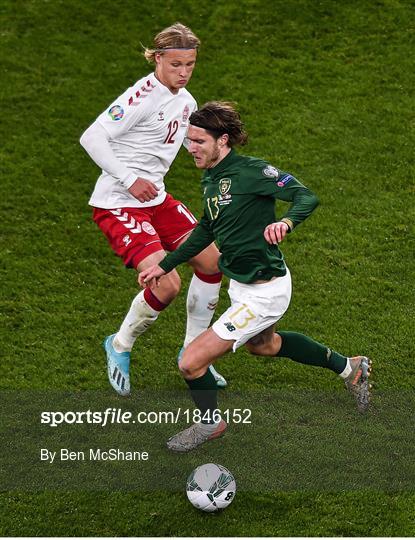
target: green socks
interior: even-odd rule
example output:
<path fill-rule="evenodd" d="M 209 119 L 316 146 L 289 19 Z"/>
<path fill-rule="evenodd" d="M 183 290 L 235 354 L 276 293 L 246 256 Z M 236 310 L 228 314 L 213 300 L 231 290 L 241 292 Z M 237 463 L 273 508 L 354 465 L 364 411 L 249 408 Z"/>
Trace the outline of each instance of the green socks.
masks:
<path fill-rule="evenodd" d="M 278 332 L 282 339 L 282 343 L 280 351 L 275 355 L 278 357 L 286 357 L 300 363 L 327 368 L 338 374 L 343 372 L 347 364 L 347 358 L 306 336 L 302 334 L 294 332 Z M 203 424 L 210 424 L 214 423 L 213 418 L 215 409 L 217 409 L 217 388 L 215 379 L 209 368 L 204 375 L 198 378 L 191 380 L 186 380 L 193 400 L 197 408 L 200 410 Z"/>
<path fill-rule="evenodd" d="M 214 412 L 217 407 L 217 387 L 215 379 L 210 370 L 208 368 L 206 372 L 203 376 L 192 380 L 186 380 L 193 400 L 197 408 L 201 411 L 202 423 L 207 424 L 215 423 L 213 420 Z"/>
<path fill-rule="evenodd" d="M 347 363 L 347 358 L 302 334 L 294 332 L 282 332 L 278 332 L 282 339 L 282 343 L 280 351 L 275 355 L 278 357 L 286 357 L 300 363 L 326 368 L 331 370 L 338 374 L 343 372 Z"/>

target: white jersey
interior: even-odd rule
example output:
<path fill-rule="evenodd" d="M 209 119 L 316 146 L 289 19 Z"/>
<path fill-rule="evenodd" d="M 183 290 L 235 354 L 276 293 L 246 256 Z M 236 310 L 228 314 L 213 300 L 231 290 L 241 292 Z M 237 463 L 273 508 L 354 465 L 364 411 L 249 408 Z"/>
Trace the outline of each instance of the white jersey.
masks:
<path fill-rule="evenodd" d="M 104 169 L 98 180 L 89 202 L 93 206 L 106 209 L 125 207 L 147 207 L 161 204 L 166 196 L 164 179 L 183 142 L 188 127 L 190 114 L 197 108 L 196 102 L 190 93 L 183 88 L 173 95 L 152 73 L 138 81 L 111 104 L 109 108 L 97 118 L 96 123 L 104 128 L 109 137 L 105 144 L 109 146 L 113 154 L 111 157 L 117 166 L 112 168 L 111 174 Z M 148 202 L 142 203 L 129 193 L 128 189 L 138 177 L 152 181 L 159 190 L 156 198 Z"/>

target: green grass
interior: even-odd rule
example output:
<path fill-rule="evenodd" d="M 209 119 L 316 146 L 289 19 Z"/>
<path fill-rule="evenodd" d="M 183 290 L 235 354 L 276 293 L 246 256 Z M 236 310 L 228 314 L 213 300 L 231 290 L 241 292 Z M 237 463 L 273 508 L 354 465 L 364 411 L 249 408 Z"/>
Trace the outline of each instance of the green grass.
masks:
<path fill-rule="evenodd" d="M 302 494 L 288 493 L 271 495 L 237 494 L 235 501 L 226 511 L 218 515 L 204 515 L 190 506 L 182 492 L 178 492 L 173 496 L 164 492 L 127 494 L 102 492 L 88 493 L 82 491 L 75 494 L 44 493 L 37 496 L 11 493 L 3 497 L 4 509 L 13 508 L 14 516 L 1 531 L 5 535 L 18 535 L 44 536 L 52 532 L 56 535 L 100 536 L 210 536 L 331 536 L 413 536 L 413 527 L 410 522 L 415 500 L 413 496 L 384 495 L 380 493 L 363 492 L 359 494 L 321 494 L 313 492 Z"/>
<path fill-rule="evenodd" d="M 346 354 L 368 353 L 374 358 L 376 389 L 383 392 L 414 389 L 415 379 L 413 335 L 414 175 L 414 87 L 413 58 L 415 8 L 413 2 L 396 0 L 298 1 L 233 0 L 201 3 L 194 0 L 138 2 L 36 0 L 2 1 L 1 64 L 2 131 L 1 158 L 1 346 L 1 390 L 108 390 L 100 341 L 117 328 L 136 290 L 134 273 L 123 268 L 91 220 L 87 202 L 99 171 L 77 143 L 82 132 L 108 104 L 130 84 L 150 70 L 140 53 L 140 43 L 149 44 L 155 32 L 179 19 L 200 35 L 203 44 L 190 89 L 200 104 L 212 98 L 238 102 L 251 140 L 243 152 L 268 159 L 276 166 L 293 173 L 318 194 L 322 204 L 313 217 L 289 237 L 282 248 L 294 279 L 294 300 L 279 327 L 304 332 Z M 170 492 L 89 492 L 87 484 L 78 491 L 6 492 L 1 493 L 0 535 L 139 536 L 411 536 L 415 535 L 414 492 L 367 490 L 321 492 L 307 491 L 263 493 L 240 490 L 233 505 L 219 516 L 202 515 L 189 506 L 179 485 L 175 496 Z M 184 334 L 185 290 L 153 328 L 141 338 L 133 354 L 132 382 L 135 389 L 183 389 L 174 360 Z M 220 364 L 234 391 L 260 391 L 264 389 L 339 390 L 339 383 L 331 374 L 288 362 L 257 359 L 240 350 Z M 201 208 L 198 174 L 188 156 L 182 151 L 167 177 L 168 189 L 199 215 Z M 185 288 L 191 273 L 186 267 L 180 269 Z M 228 306 L 224 285 L 218 312 Z"/>

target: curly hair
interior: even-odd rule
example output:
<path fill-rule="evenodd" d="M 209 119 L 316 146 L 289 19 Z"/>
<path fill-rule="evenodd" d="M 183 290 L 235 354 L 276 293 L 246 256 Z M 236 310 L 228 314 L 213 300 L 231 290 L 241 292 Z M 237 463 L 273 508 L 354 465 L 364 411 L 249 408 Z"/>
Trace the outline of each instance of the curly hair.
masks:
<path fill-rule="evenodd" d="M 244 129 L 244 125 L 241 120 L 239 112 L 235 108 L 235 104 L 228 102 L 213 101 L 205 103 L 201 108 L 190 115 L 189 122 L 191 125 L 205 129 L 211 135 L 217 140 L 221 135 L 228 134 L 229 139 L 227 144 L 231 147 L 235 145 L 242 145 L 247 144 L 248 136 Z"/>

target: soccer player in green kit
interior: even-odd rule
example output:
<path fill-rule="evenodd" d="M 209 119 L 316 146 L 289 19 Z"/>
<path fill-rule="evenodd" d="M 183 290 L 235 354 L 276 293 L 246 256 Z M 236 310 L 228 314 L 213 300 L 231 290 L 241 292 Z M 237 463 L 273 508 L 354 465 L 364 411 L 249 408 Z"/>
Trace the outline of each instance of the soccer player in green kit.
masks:
<path fill-rule="evenodd" d="M 327 368 L 338 374 L 355 397 L 359 411 L 365 412 L 369 406 L 371 361 L 366 356 L 346 357 L 300 333 L 281 331 L 275 332 L 274 326 L 288 308 L 291 296 L 291 277 L 279 247 L 284 237 L 309 216 L 318 205 L 317 197 L 289 173 L 282 172 L 263 160 L 237 154 L 233 148 L 236 144 L 243 145 L 247 139 L 239 114 L 230 103 L 210 102 L 191 115 L 187 138 L 187 146 L 198 168 L 203 169 L 204 215 L 187 240 L 175 251 L 166 256 L 161 262 L 139 273 L 139 281 L 144 286 L 157 287 L 162 276 L 193 257 L 215 240 L 221 253 L 218 264 L 221 271 L 230 278 L 229 294 L 232 305 L 214 324 L 187 347 L 179 363 L 179 367 L 201 416 L 201 420 L 169 439 L 167 445 L 169 449 L 178 452 L 188 452 L 207 441 L 222 436 L 227 427 L 226 423 L 217 413 L 217 390 L 215 380 L 207 367 L 218 358 L 244 344 L 253 355 L 286 357 L 300 363 Z M 292 202 L 282 219 L 275 221 L 275 199 Z"/>

